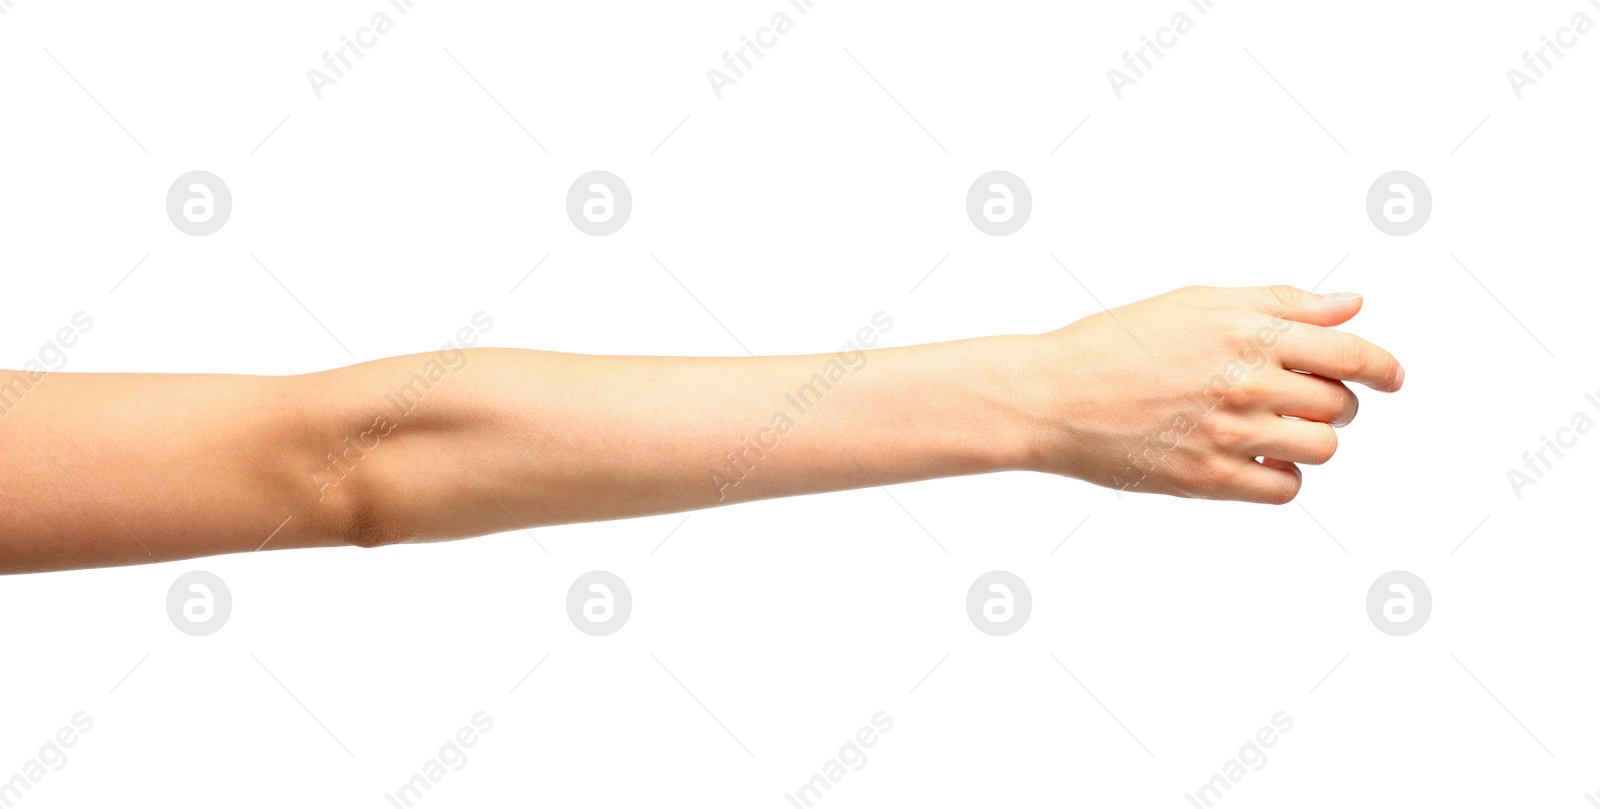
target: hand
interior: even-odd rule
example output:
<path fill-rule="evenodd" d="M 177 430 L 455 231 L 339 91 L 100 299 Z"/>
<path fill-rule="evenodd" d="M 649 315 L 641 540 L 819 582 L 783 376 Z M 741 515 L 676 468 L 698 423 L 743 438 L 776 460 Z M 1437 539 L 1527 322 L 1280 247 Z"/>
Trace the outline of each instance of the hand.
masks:
<path fill-rule="evenodd" d="M 1017 377 L 1032 437 L 1028 468 L 1071 476 L 1124 491 L 1279 504 L 1293 500 L 1302 485 L 1297 463 L 1322 464 L 1332 458 L 1338 443 L 1334 428 L 1348 424 L 1357 413 L 1357 397 L 1341 380 L 1355 381 L 1385 393 L 1400 389 L 1405 371 L 1390 353 L 1356 336 L 1328 328 L 1349 321 L 1361 308 L 1362 298 L 1348 293 L 1320 295 L 1287 286 L 1246 288 L 1189 287 L 1080 320 L 1055 332 L 1031 337 Z"/>

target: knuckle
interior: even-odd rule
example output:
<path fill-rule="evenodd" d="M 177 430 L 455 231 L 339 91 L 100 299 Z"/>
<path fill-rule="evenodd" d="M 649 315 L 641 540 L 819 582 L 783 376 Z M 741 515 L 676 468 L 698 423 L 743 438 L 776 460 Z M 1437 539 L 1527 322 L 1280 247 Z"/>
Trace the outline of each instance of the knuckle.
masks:
<path fill-rule="evenodd" d="M 1339 382 L 1319 379 L 1320 394 L 1319 392 L 1316 413 L 1326 414 L 1327 418 L 1317 420 L 1331 422 L 1345 415 L 1353 415 L 1355 396 L 1346 386 Z"/>
<path fill-rule="evenodd" d="M 1210 339 L 1216 340 L 1212 346 L 1219 355 L 1230 359 L 1239 359 L 1241 354 L 1257 342 L 1256 335 L 1263 323 L 1263 319 L 1252 312 L 1245 310 L 1227 310 L 1219 309 L 1215 311 L 1215 325 L 1210 332 Z"/>
<path fill-rule="evenodd" d="M 1229 389 L 1225 402 L 1233 412 L 1246 412 L 1256 409 L 1265 403 L 1268 397 L 1268 392 L 1261 384 L 1247 378 Z M 1237 427 L 1225 426 L 1218 429 L 1232 434 L 1237 434 L 1241 432 Z"/>
<path fill-rule="evenodd" d="M 1309 439 L 1307 448 L 1312 462 L 1318 464 L 1326 463 L 1333 457 L 1337 450 L 1338 444 L 1338 436 L 1331 426 L 1324 424 L 1318 426 L 1313 438 Z"/>
<path fill-rule="evenodd" d="M 1354 394 L 1341 384 L 1333 383 L 1325 386 L 1325 405 L 1329 411 L 1336 414 L 1345 412 L 1349 409 L 1354 398 Z"/>
<path fill-rule="evenodd" d="M 1341 389 L 1337 390 L 1336 403 L 1333 410 L 1342 420 L 1342 424 L 1347 424 L 1354 420 L 1359 410 L 1359 397 L 1352 391 L 1341 386 Z"/>
<path fill-rule="evenodd" d="M 1268 293 L 1278 306 L 1284 309 L 1292 308 L 1298 304 L 1302 292 L 1294 286 L 1283 284 L 1277 284 L 1267 287 Z"/>
<path fill-rule="evenodd" d="M 1263 323 L 1263 318 L 1250 314 L 1245 314 L 1232 319 L 1229 324 L 1229 336 L 1232 350 L 1238 351 L 1243 347 L 1253 345 L 1256 341 L 1256 336 Z"/>
<path fill-rule="evenodd" d="M 1392 389 L 1400 379 L 1401 366 L 1398 360 L 1394 356 L 1389 356 L 1387 362 L 1387 370 L 1384 379 L 1387 386 Z"/>
<path fill-rule="evenodd" d="M 1249 441 L 1249 434 L 1247 430 L 1230 418 L 1213 418 L 1207 430 L 1208 440 L 1212 447 L 1223 452 L 1231 452 L 1241 447 Z"/>
<path fill-rule="evenodd" d="M 1366 367 L 1367 361 L 1366 353 L 1358 342 L 1352 339 L 1348 339 L 1340 342 L 1336 350 L 1335 365 L 1343 379 L 1351 379 L 1359 376 Z"/>
<path fill-rule="evenodd" d="M 1196 463 L 1191 472 L 1188 488 L 1193 496 L 1205 498 L 1215 498 L 1229 491 L 1234 485 L 1237 475 L 1231 466 L 1221 456 L 1213 455 L 1202 459 Z"/>
<path fill-rule="evenodd" d="M 1269 495 L 1269 503 L 1273 505 L 1284 505 L 1293 501 L 1300 491 L 1303 484 L 1302 476 L 1296 475 L 1279 475 L 1278 478 L 1282 481 Z"/>

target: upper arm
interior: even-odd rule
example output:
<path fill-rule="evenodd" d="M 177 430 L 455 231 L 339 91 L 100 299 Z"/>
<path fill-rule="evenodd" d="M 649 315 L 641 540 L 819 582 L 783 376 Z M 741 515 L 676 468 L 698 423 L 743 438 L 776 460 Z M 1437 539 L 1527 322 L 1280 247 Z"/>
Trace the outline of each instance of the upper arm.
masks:
<path fill-rule="evenodd" d="M 50 373 L 32 380 L 0 415 L 0 442 L 8 462 L 0 467 L 0 572 L 22 572 L 152 562 L 269 547 L 340 544 L 351 520 L 352 499 L 343 493 L 319 499 L 310 475 L 320 437 L 305 377 L 206 375 Z"/>

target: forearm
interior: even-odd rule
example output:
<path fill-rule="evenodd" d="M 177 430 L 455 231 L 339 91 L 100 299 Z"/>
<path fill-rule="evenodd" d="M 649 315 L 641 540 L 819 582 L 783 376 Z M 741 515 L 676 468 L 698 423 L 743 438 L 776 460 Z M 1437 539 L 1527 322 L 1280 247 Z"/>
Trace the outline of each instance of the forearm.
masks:
<path fill-rule="evenodd" d="M 806 356 L 750 358 L 595 357 L 530 351 L 478 350 L 464 353 L 462 366 L 443 378 L 409 416 L 388 406 L 391 434 L 370 441 L 345 478 L 372 519 L 362 544 L 461 537 L 525 527 L 679 511 L 750 500 L 1013 468 L 1022 456 L 1022 433 L 1011 406 L 1006 337 L 912 347 Z M 414 374 L 419 358 L 399 358 L 356 368 L 362 389 L 389 389 Z M 351 412 L 351 427 L 373 424 L 377 414 Z"/>

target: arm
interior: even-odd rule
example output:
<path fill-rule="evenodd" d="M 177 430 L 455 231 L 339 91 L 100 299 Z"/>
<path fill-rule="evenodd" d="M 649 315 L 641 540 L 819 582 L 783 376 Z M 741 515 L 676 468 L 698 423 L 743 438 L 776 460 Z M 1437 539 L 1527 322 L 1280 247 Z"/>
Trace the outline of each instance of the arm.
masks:
<path fill-rule="evenodd" d="M 836 354 L 748 358 L 609 357 L 508 349 L 451 349 L 293 377 L 57 373 L 38 380 L 0 418 L 0 439 L 9 462 L 0 474 L 0 572 L 22 572 L 139 563 L 251 550 L 452 539 L 529 527 L 687 510 L 734 502 L 1000 470 L 1048 471 L 1126 490 L 1282 503 L 1299 491 L 1297 463 L 1324 463 L 1334 450 L 1332 425 L 1354 417 L 1355 399 L 1339 378 L 1396 390 L 1404 373 L 1393 357 L 1355 337 L 1326 329 L 1356 314 L 1360 298 L 1333 301 L 1287 288 L 1228 290 L 1190 288 L 1088 318 L 1048 334 L 992 337 L 902 348 L 864 349 L 888 323 L 881 316 Z"/>

